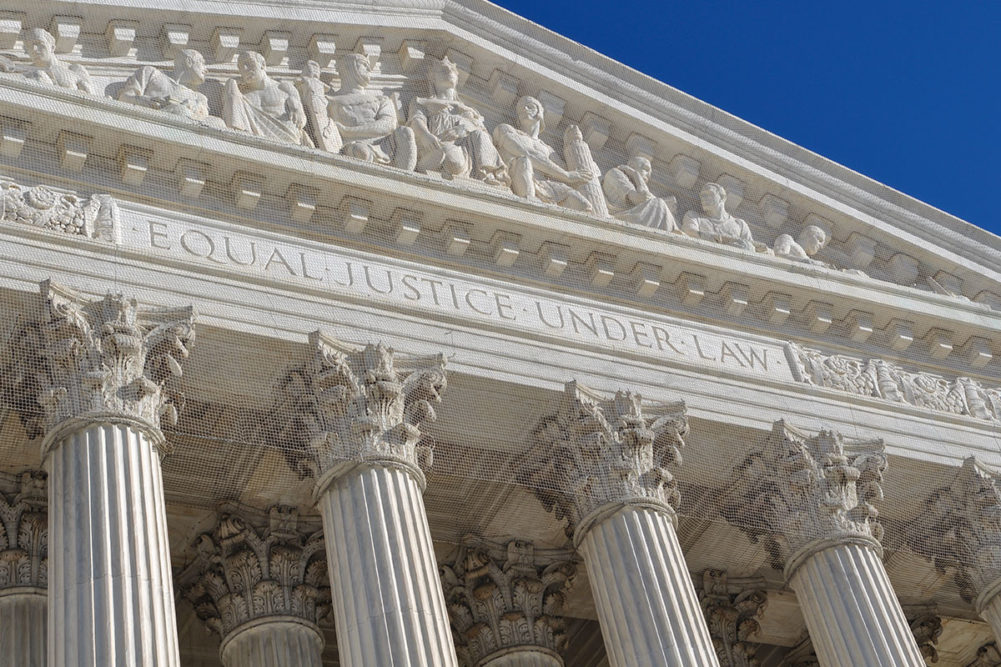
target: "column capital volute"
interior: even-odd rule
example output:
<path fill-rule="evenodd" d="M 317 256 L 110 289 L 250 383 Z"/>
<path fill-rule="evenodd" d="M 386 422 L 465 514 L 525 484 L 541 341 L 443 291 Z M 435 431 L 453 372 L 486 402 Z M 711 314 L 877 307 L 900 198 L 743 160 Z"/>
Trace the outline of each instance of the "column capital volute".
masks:
<path fill-rule="evenodd" d="M 851 440 L 834 431 L 823 431 L 811 436 L 780 420 L 775 422 L 761 449 L 745 458 L 735 469 L 734 502 L 723 509 L 724 516 L 750 536 L 753 541 L 763 543 L 773 567 L 784 571 L 790 579 L 798 566 L 817 552 L 840 545 L 857 544 L 881 552 L 882 528 L 877 520 L 878 512 L 872 503 L 882 499 L 882 476 L 887 466 L 883 442 L 877 439 Z"/>
<path fill-rule="evenodd" d="M 183 363 L 194 340 L 194 311 L 192 307 L 176 308 L 141 307 L 137 301 L 115 293 L 93 300 L 47 280 L 42 282 L 35 313 L 16 330 L 9 343 L 0 377 L 0 399 L 17 412 L 30 439 L 53 432 L 65 422 L 129 420 L 158 430 L 164 421 L 174 424 L 185 399 L 178 385 Z"/>
<path fill-rule="evenodd" d="M 27 594 L 47 587 L 48 543 L 48 521 L 46 473 L 30 469 L 17 476 L 2 474 L 14 493 L 7 495 L 0 493 L 0 594 L 17 591 Z"/>
<path fill-rule="evenodd" d="M 543 505 L 560 519 L 568 519 L 567 533 L 578 543 L 595 522 L 631 505 L 650 508 L 669 515 L 673 519 L 680 497 L 676 481 L 667 466 L 679 465 L 688 425 L 684 402 L 644 403 L 640 394 L 621 390 L 609 398 L 572 381 L 566 384 L 554 412 L 542 418 L 531 432 L 531 455 L 519 473 L 519 481 L 533 489 Z"/>
<path fill-rule="evenodd" d="M 910 545 L 919 553 L 933 560 L 938 570 L 952 570 L 962 598 L 973 603 L 979 613 L 1001 590 L 1001 482 L 1001 473 L 971 456 L 965 459 L 949 485 L 933 490 L 925 501 L 921 521 L 917 522 L 909 537 Z"/>
<path fill-rule="evenodd" d="M 459 655 L 463 663 L 475 667 L 488 664 L 513 651 L 531 651 L 557 660 L 566 647 L 566 623 L 561 614 L 567 594 L 576 578 L 576 564 L 572 551 L 561 549 L 538 549 L 530 542 L 518 540 L 496 542 L 473 536 L 466 536 L 448 560 L 439 566 L 442 583 Z"/>
<path fill-rule="evenodd" d="M 180 594 L 192 603 L 198 616 L 226 642 L 247 629 L 268 621 L 301 623 L 315 629 L 330 610 L 330 596 L 323 537 L 318 518 L 303 521 L 294 507 L 275 505 L 265 512 L 231 503 L 221 506 L 215 528 L 199 536 L 192 546 L 196 554 L 194 561 L 179 576 Z"/>
<path fill-rule="evenodd" d="M 320 495 L 330 483 L 357 467 L 379 465 L 402 468 L 412 474 L 423 489 L 425 468 L 432 464 L 432 453 L 421 430 L 422 425 L 436 419 L 435 409 L 447 384 L 444 355 L 412 356 L 403 355 L 380 343 L 355 347 L 318 332 L 310 334 L 307 361 L 290 369 L 277 384 L 275 410 L 278 417 L 268 437 L 285 443 L 289 465 L 303 477 L 312 476 L 317 479 L 315 494 Z"/>

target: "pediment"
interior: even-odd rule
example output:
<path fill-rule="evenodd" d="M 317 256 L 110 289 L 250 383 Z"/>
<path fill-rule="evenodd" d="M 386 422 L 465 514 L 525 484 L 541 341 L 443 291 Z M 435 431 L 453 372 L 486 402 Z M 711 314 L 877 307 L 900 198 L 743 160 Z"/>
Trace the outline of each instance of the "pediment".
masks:
<path fill-rule="evenodd" d="M 7 182 L 38 183 L 37 173 L 60 174 L 54 185 L 85 198 L 112 190 L 125 200 L 196 203 L 238 218 L 273 218 L 276 208 L 305 229 L 360 239 L 369 232 L 412 253 L 415 239 L 431 236 L 437 252 L 537 281 L 575 280 L 592 290 L 701 318 L 752 318 L 754 329 L 799 329 L 807 344 L 827 336 L 848 347 L 872 344 L 889 352 L 979 373 L 998 350 L 1001 327 L 1001 253 L 997 237 L 862 177 L 487 3 L 476 0 L 425 2 L 200 3 L 196 9 L 170 10 L 142 0 L 121 6 L 16 0 L 0 19 L 0 52 L 15 70 L 0 76 L 0 145 Z M 386 131 L 380 137 L 328 142 L 311 116 L 299 141 L 292 132 L 269 129 L 267 116 L 254 120 L 254 103 L 233 111 L 231 88 L 239 88 L 239 52 L 255 52 L 278 88 L 305 96 L 310 84 L 321 93 L 315 111 L 333 123 L 330 101 L 345 84 L 337 59 L 357 53 L 371 70 L 369 114 L 394 114 L 393 126 L 413 129 L 415 115 L 441 109 L 430 81 L 431 63 L 446 59 L 457 71 L 456 99 L 449 123 L 466 115 L 483 136 L 452 141 L 452 167 L 411 134 L 414 154 L 407 157 L 406 138 Z M 128 80 L 144 67 L 170 75 L 175 54 L 186 47 L 200 52 L 208 68 L 203 93 L 208 117 L 195 121 L 176 113 L 118 101 Z M 23 51 L 25 29 L 48 29 L 62 65 L 87 71 L 93 94 L 41 83 L 23 75 L 34 67 Z M 530 144 L 538 153 L 551 149 L 557 175 L 530 176 L 530 192 L 512 185 L 518 153 Z M 515 107 L 526 95 L 539 101 L 546 123 L 538 134 L 521 126 Z M 726 198 L 721 211 L 708 212 L 700 195 L 710 182 L 721 185 Z M 628 168 L 648 159 L 652 170 L 644 188 Z M 499 185 L 489 177 L 497 163 L 483 152 L 497 152 L 507 171 Z M 355 114 L 358 101 L 345 94 L 339 113 Z M 565 172 L 587 172 L 594 178 L 568 182 Z M 821 248 L 808 247 L 818 229 L 825 238 Z M 513 145 L 505 148 L 502 127 L 512 128 Z M 307 61 L 316 62 L 318 76 L 304 76 Z"/>

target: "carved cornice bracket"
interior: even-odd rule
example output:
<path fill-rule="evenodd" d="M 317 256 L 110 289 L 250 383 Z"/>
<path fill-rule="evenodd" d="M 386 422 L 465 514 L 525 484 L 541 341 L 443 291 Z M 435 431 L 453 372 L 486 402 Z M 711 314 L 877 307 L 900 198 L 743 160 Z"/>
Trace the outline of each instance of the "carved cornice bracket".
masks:
<path fill-rule="evenodd" d="M 60 423 L 73 418 L 85 419 L 90 415 L 131 419 L 159 429 L 162 420 L 174 425 L 185 399 L 177 384 L 182 372 L 181 363 L 188 355 L 195 336 L 193 327 L 194 313 L 192 308 L 140 308 L 135 300 L 110 294 L 99 300 L 89 300 L 69 289 L 44 281 L 41 285 L 40 313 L 35 320 L 25 323 L 16 331 L 9 347 L 0 382 L 0 398 L 17 411 L 30 439 L 49 433 Z"/>
<path fill-rule="evenodd" d="M 790 576 L 798 563 L 815 551 L 841 542 L 860 542 L 878 549 L 883 531 L 876 519 L 879 515 L 872 503 L 882 498 L 881 477 L 887 465 L 882 440 L 849 441 L 836 432 L 824 431 L 811 437 L 780 420 L 774 424 L 761 452 L 752 453 L 736 469 L 737 502 L 723 509 L 724 516 L 747 533 L 754 542 L 762 541 L 774 568 L 786 570 L 786 577 Z"/>
<path fill-rule="evenodd" d="M 975 601 L 979 609 L 1001 590 L 1001 487 L 998 473 L 982 465 L 972 456 L 964 460 L 951 485 L 934 491 L 926 501 L 920 528 L 910 537 L 911 546 L 918 552 L 933 560 L 940 571 L 954 569 L 956 582 L 964 599 Z"/>
<path fill-rule="evenodd" d="M 566 592 L 574 582 L 576 571 L 571 552 L 562 550 L 537 550 L 531 542 L 513 540 L 505 544 L 467 537 L 456 551 L 450 563 L 441 566 L 440 571 L 458 651 L 462 663 L 474 667 L 484 664 L 496 653 L 520 647 L 561 654 L 566 647 L 565 622 L 561 614 Z"/>
<path fill-rule="evenodd" d="M 760 663 L 756 657 L 758 645 L 751 640 L 760 630 L 758 619 L 767 602 L 767 592 L 757 589 L 750 589 L 734 594 L 729 591 L 726 571 L 708 569 L 703 572 L 700 600 L 721 667 L 754 667 Z"/>
<path fill-rule="evenodd" d="M 322 531 L 299 528 L 296 508 L 276 506 L 270 508 L 266 522 L 256 520 L 249 511 L 221 514 L 214 531 L 200 535 L 194 544 L 198 557 L 180 576 L 181 594 L 193 604 L 199 617 L 224 639 L 244 624 L 266 617 L 294 617 L 316 626 L 330 610 L 330 596 Z"/>
<path fill-rule="evenodd" d="M 540 420 L 531 434 L 533 455 L 519 474 L 519 480 L 533 489 L 547 510 L 554 512 L 559 520 L 568 519 L 567 533 L 579 540 L 596 516 L 609 506 L 635 504 L 659 507 L 672 514 L 681 500 L 676 481 L 667 468 L 671 465 L 680 465 L 683 437 L 689 430 L 683 402 L 643 406 L 640 394 L 618 391 L 612 399 L 607 399 L 572 380 L 566 384 L 556 411 Z"/>
<path fill-rule="evenodd" d="M 326 475 L 346 464 L 377 462 L 399 465 L 413 472 L 423 485 L 422 468 L 432 464 L 432 450 L 422 436 L 421 425 L 436 418 L 434 405 L 441 401 L 441 394 L 447 386 L 444 355 L 405 357 L 380 343 L 357 349 L 314 331 L 310 336 L 311 356 L 305 364 L 290 371 L 278 385 L 276 411 L 284 416 L 284 422 L 275 426 L 276 433 L 268 435 L 286 443 L 288 463 L 301 475 L 319 477 L 318 493 Z"/>
<path fill-rule="evenodd" d="M 47 587 L 47 551 L 48 543 L 46 474 L 40 471 L 24 471 L 20 477 L 20 491 L 9 500 L 0 495 L 0 590 L 15 587 L 33 587 L 43 589 Z"/>

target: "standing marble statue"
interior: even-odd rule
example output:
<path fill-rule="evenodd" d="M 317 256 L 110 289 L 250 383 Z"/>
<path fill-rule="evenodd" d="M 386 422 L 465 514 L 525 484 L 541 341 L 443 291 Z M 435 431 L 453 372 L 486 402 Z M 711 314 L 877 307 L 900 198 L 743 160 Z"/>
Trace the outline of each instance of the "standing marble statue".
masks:
<path fill-rule="evenodd" d="M 493 132 L 494 139 L 502 157 L 508 165 L 512 191 L 518 196 L 563 206 L 580 211 L 592 211 L 594 207 L 587 197 L 578 190 L 591 182 L 596 176 L 585 168 L 570 170 L 565 169 L 558 163 L 555 150 L 538 137 L 545 128 L 544 108 L 539 100 L 529 96 L 523 96 L 517 101 L 516 110 L 519 128 L 506 124 L 498 125 Z"/>
<path fill-rule="evenodd" d="M 343 143 L 341 136 L 334 122 L 329 116 L 327 108 L 328 104 L 327 94 L 331 87 L 320 79 L 321 69 L 317 62 L 310 60 L 305 65 L 296 86 L 300 94 L 307 120 L 307 130 L 316 147 L 332 153 L 340 153 Z"/>
<path fill-rule="evenodd" d="M 178 52 L 174 62 L 174 73 L 173 77 L 152 66 L 143 66 L 130 76 L 118 94 L 120 101 L 163 111 L 216 127 L 225 127 L 223 120 L 210 116 L 207 97 L 196 90 L 204 83 L 206 76 L 206 64 L 201 53 L 193 49 L 183 49 Z"/>
<path fill-rule="evenodd" d="M 289 143 L 311 146 L 312 142 L 305 132 L 306 116 L 297 91 L 291 82 L 276 82 L 267 75 L 264 56 L 250 51 L 243 51 L 238 55 L 237 64 L 240 75 L 239 81 L 232 79 L 227 82 L 224 93 L 223 119 L 227 127 L 255 135 Z"/>
<path fill-rule="evenodd" d="M 812 259 L 814 255 L 821 251 L 827 242 L 827 234 L 823 229 L 815 225 L 808 225 L 801 233 L 797 242 L 790 234 L 782 234 L 776 238 L 773 248 L 774 255 L 795 261 L 810 263 L 818 265 L 826 265 L 818 260 Z"/>
<path fill-rule="evenodd" d="M 95 90 L 89 74 L 85 68 L 78 64 L 66 65 L 59 61 L 55 54 L 55 39 L 48 31 L 38 28 L 25 30 L 23 41 L 23 49 L 33 65 L 23 70 L 7 58 L 0 57 L 0 71 L 7 72 L 21 71 L 26 78 L 42 83 L 79 91 L 90 94 L 95 94 Z"/>
<path fill-rule="evenodd" d="M 754 241 L 749 227 L 745 221 L 730 214 L 725 208 L 726 196 L 725 188 L 716 183 L 706 183 L 699 193 L 704 215 L 700 215 L 694 211 L 688 211 L 683 218 L 681 231 L 692 237 L 701 238 L 748 250 L 765 250 L 764 246 Z"/>
<path fill-rule="evenodd" d="M 447 58 L 441 60 L 430 58 L 428 81 L 432 95 L 426 98 L 418 97 L 411 102 L 409 113 L 409 126 L 413 129 L 418 148 L 418 172 L 440 171 L 449 177 L 470 177 L 495 185 L 508 183 L 506 167 L 493 143 L 482 116 L 477 110 L 459 100 L 457 92 L 458 72 L 456 65 Z"/>
<path fill-rule="evenodd" d="M 627 164 L 618 166 L 607 171 L 602 181 L 603 189 L 611 214 L 622 221 L 667 231 L 678 231 L 672 208 L 676 201 L 674 197 L 664 199 L 656 197 L 651 193 L 648 186 L 652 168 L 650 160 L 640 155 L 630 159 Z"/>
<path fill-rule="evenodd" d="M 417 161 L 417 150 L 413 131 L 408 127 L 400 127 L 394 101 L 382 93 L 367 90 L 371 75 L 371 65 L 367 55 L 355 53 L 350 53 L 337 58 L 337 68 L 342 86 L 330 99 L 328 110 L 331 119 L 343 142 L 342 152 L 347 155 L 370 162 L 394 166 L 410 171 L 415 168 Z"/>

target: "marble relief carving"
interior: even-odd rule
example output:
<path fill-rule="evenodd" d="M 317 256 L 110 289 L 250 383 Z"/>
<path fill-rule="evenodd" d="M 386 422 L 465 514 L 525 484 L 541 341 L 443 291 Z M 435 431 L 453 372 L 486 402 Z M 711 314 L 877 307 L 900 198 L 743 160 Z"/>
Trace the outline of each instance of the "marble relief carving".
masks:
<path fill-rule="evenodd" d="M 118 240 L 119 226 L 119 211 L 117 205 L 110 195 L 99 194 L 85 197 L 67 193 L 58 193 L 43 185 L 26 186 L 0 178 L 0 221 L 24 224 L 35 227 L 114 242 Z"/>
<path fill-rule="evenodd" d="M 20 474 L 20 491 L 9 500 L 0 495 L 0 593 L 4 588 L 21 587 L 34 587 L 43 589 L 47 587 L 48 539 L 46 474 L 40 471 L 27 471 Z"/>
<path fill-rule="evenodd" d="M 277 82 L 268 75 L 264 57 L 256 52 L 244 51 L 239 54 L 237 61 L 240 77 L 227 82 L 224 93 L 223 119 L 227 127 L 263 137 L 291 143 L 311 146 L 312 142 L 305 132 L 306 116 L 299 94 L 292 83 L 287 81 Z"/>
<path fill-rule="evenodd" d="M 828 240 L 826 232 L 816 225 L 809 225 L 803 229 L 797 241 L 789 234 L 781 234 L 775 240 L 772 251 L 775 256 L 797 261 L 821 265 L 826 264 L 812 258 L 824 248 Z"/>
<path fill-rule="evenodd" d="M 700 199 L 703 212 L 688 211 L 683 218 L 680 230 L 687 235 L 747 250 L 764 250 L 763 246 L 755 242 L 748 224 L 743 220 L 734 216 L 726 210 L 726 191 L 720 184 L 708 183 L 700 190 Z"/>
<path fill-rule="evenodd" d="M 706 569 L 702 576 L 702 586 L 699 595 L 705 617 L 721 667 L 757 667 L 760 663 L 757 657 L 758 644 L 750 640 L 761 630 L 758 619 L 767 603 L 767 594 L 764 590 L 752 589 L 732 594 L 728 588 L 727 573 L 722 570 Z"/>
<path fill-rule="evenodd" d="M 1001 388 L 990 388 L 969 377 L 959 377 L 952 380 L 928 373 L 907 371 L 895 365 L 880 359 L 865 360 L 841 355 L 828 355 L 789 342 L 786 347 L 786 355 L 795 378 L 800 382 L 919 407 L 992 421 L 1001 421 Z"/>
<path fill-rule="evenodd" d="M 55 39 L 48 31 L 38 28 L 23 31 L 23 47 L 32 64 L 27 67 L 20 66 L 9 59 L 0 56 L 0 72 L 18 72 L 27 78 L 44 84 L 53 85 L 90 94 L 96 94 L 89 72 L 80 64 L 65 65 L 55 55 Z"/>
<path fill-rule="evenodd" d="M 660 198 L 653 195 L 649 189 L 649 181 L 652 171 L 652 166 L 650 160 L 640 155 L 629 160 L 627 164 L 617 166 L 607 171 L 601 181 L 610 213 L 620 220 L 630 223 L 662 230 L 668 232 L 678 231 L 673 211 L 677 201 L 674 197 Z"/>
<path fill-rule="evenodd" d="M 210 116 L 207 96 L 197 90 L 205 81 L 207 72 L 204 58 L 201 53 L 193 49 L 184 49 L 179 51 L 175 59 L 173 77 L 152 66 L 143 66 L 127 79 L 123 88 L 119 90 L 117 98 L 121 101 L 163 111 L 216 127 L 226 127 L 221 119 Z"/>

